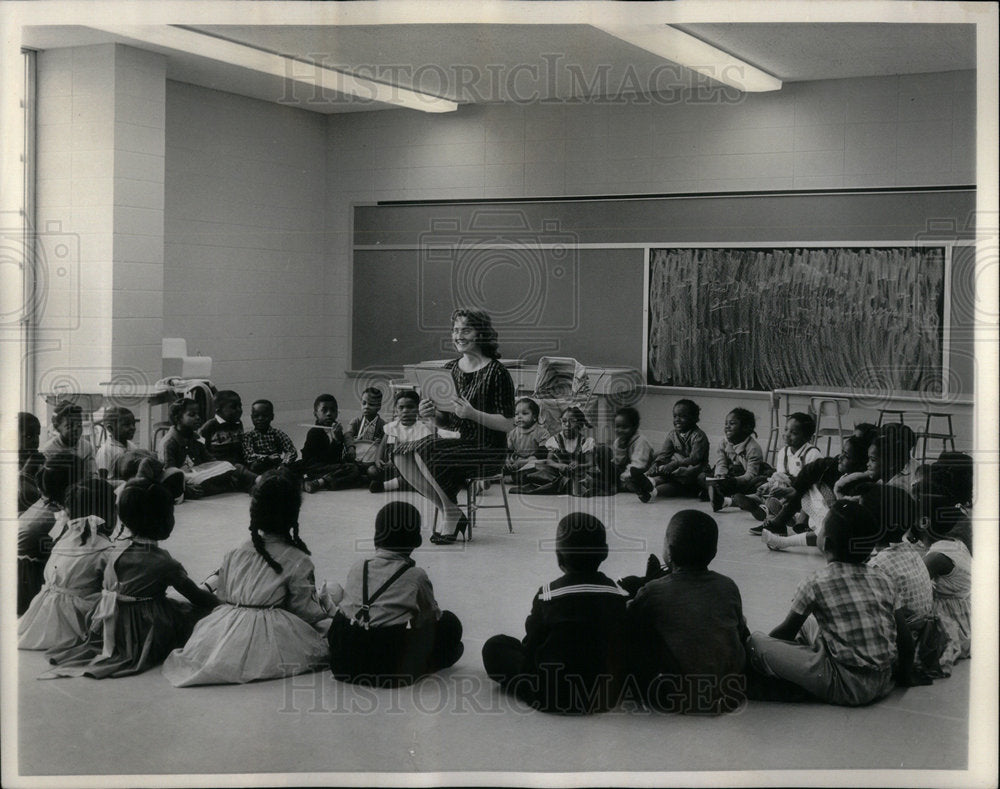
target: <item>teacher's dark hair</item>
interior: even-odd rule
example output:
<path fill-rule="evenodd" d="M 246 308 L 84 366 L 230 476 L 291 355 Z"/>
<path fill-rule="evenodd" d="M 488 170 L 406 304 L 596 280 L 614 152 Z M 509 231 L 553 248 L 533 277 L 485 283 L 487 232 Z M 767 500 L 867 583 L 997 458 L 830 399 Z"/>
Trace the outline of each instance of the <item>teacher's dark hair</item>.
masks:
<path fill-rule="evenodd" d="M 477 342 L 483 355 L 489 358 L 498 359 L 500 355 L 498 344 L 498 333 L 493 327 L 489 315 L 483 311 L 459 308 L 452 313 L 451 320 L 452 326 L 459 317 L 465 318 L 468 325 L 477 331 Z"/>

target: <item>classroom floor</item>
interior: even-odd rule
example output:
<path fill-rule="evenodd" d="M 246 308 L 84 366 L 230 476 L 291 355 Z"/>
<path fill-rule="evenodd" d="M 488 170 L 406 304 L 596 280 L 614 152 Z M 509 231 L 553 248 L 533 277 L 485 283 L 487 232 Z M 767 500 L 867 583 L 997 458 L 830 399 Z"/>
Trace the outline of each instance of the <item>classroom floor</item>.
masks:
<path fill-rule="evenodd" d="M 569 771 L 660 771 L 897 768 L 963 770 L 968 762 L 969 662 L 960 663 L 952 677 L 929 686 L 896 691 L 879 704 L 861 709 L 753 702 L 739 712 L 721 717 L 690 717 L 618 711 L 582 719 L 536 713 L 498 693 L 483 671 L 480 652 L 484 639 L 502 631 L 519 637 L 536 588 L 559 575 L 551 545 L 557 519 L 574 507 L 601 516 L 609 530 L 610 556 L 602 569 L 611 577 L 642 573 L 648 552 L 660 552 L 665 523 L 678 508 L 708 504 L 664 502 L 642 505 L 631 493 L 600 499 L 512 496 L 514 534 L 508 534 L 502 510 L 483 511 L 472 543 L 433 547 L 428 540 L 431 511 L 425 507 L 425 541 L 413 558 L 428 571 L 441 607 L 455 611 L 464 623 L 465 654 L 455 667 L 406 689 L 375 691 L 337 683 L 327 672 L 241 686 L 172 688 L 157 669 L 135 677 L 100 681 L 81 678 L 35 681 L 46 665 L 42 653 L 19 652 L 19 767 L 23 775 L 334 772 Z M 753 522 L 744 512 L 721 513 L 719 549 L 713 568 L 737 581 L 751 630 L 769 630 L 783 618 L 797 582 L 819 566 L 822 558 L 813 551 L 773 553 L 745 531 Z M 343 582 L 351 563 L 370 552 L 374 515 L 387 496 L 353 490 L 305 496 L 300 524 L 317 569 L 317 581 Z M 197 581 L 208 576 L 226 551 L 247 538 L 247 495 L 231 494 L 177 507 L 175 532 L 164 545 Z M 485 499 L 498 504 L 501 495 L 494 488 Z"/>

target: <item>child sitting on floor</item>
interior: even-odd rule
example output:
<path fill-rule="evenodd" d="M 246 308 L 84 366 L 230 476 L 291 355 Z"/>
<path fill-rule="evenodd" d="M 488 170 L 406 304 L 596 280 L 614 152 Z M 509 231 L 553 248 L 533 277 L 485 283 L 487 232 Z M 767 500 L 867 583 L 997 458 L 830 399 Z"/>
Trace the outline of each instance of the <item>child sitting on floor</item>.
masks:
<path fill-rule="evenodd" d="M 545 443 L 550 437 L 549 433 L 539 422 L 540 411 L 538 403 L 533 398 L 525 397 L 515 401 L 514 428 L 508 433 L 507 440 L 508 455 L 502 472 L 510 478 L 512 484 L 521 484 L 525 475 L 534 469 L 536 460 L 546 455 Z"/>
<path fill-rule="evenodd" d="M 664 542 L 664 558 L 669 566 L 669 573 L 644 584 L 627 610 L 633 670 L 642 696 L 651 707 L 662 711 L 692 713 L 713 713 L 735 711 L 745 701 L 745 641 L 749 634 L 743 614 L 739 589 L 731 579 L 707 569 L 717 551 L 718 527 L 711 515 L 695 510 L 682 510 L 673 516 L 667 526 Z"/>
<path fill-rule="evenodd" d="M 204 422 L 198 431 L 210 458 L 232 464 L 235 470 L 231 476 L 235 489 L 247 492 L 253 484 L 257 475 L 247 468 L 243 448 L 242 402 L 239 394 L 231 390 L 221 390 L 214 397 L 215 415 Z"/>
<path fill-rule="evenodd" d="M 295 467 L 305 475 L 304 489 L 308 494 L 322 490 L 336 490 L 358 486 L 361 476 L 356 465 L 353 438 L 345 431 L 337 420 L 339 410 L 336 398 L 330 394 L 322 394 L 314 400 L 315 426 L 308 431 L 301 453 L 301 462 Z"/>
<path fill-rule="evenodd" d="M 362 483 L 369 482 L 381 477 L 381 469 L 376 469 L 380 444 L 384 436 L 386 424 L 379 414 L 384 396 L 379 388 L 369 387 L 363 391 L 361 399 L 361 414 L 350 422 L 348 430 L 355 444 L 355 457 Z"/>
<path fill-rule="evenodd" d="M 190 634 L 195 619 L 220 603 L 214 595 L 194 583 L 180 564 L 157 544 L 170 536 L 174 526 L 173 495 L 167 488 L 140 476 L 127 483 L 118 501 L 119 517 L 131 536 L 112 549 L 105 568 L 102 597 L 93 614 L 87 639 L 82 644 L 63 650 L 50 650 L 45 656 L 57 667 L 44 674 L 43 678 L 85 676 L 98 679 L 139 674 L 160 663 L 171 650 L 184 644 Z M 201 610 L 196 610 L 166 596 L 167 588 L 173 588 Z"/>
<path fill-rule="evenodd" d="M 718 447 L 717 456 L 711 477 L 702 474 L 701 481 L 714 512 L 733 505 L 732 495 L 739 493 L 753 493 L 773 470 L 764 462 L 762 449 L 755 440 L 755 415 L 745 408 L 735 408 L 727 415 L 724 427 L 725 437 Z"/>
<path fill-rule="evenodd" d="M 315 587 L 314 567 L 307 548 L 299 537 L 299 513 L 302 499 L 299 479 L 291 471 L 281 468 L 265 472 L 251 491 L 250 514 L 250 540 L 226 554 L 221 566 L 210 581 L 221 604 L 198 623 L 184 647 L 173 651 L 164 661 L 163 674 L 176 688 L 204 684 L 242 683 L 286 676 L 323 668 L 328 662 L 327 642 L 317 625 L 332 616 L 333 602 L 327 597 L 320 598 Z"/>
<path fill-rule="evenodd" d="M 917 489 L 921 512 L 918 532 L 922 545 L 926 550 L 924 562 L 933 585 L 933 611 L 947 637 L 947 643 L 939 659 L 942 676 L 950 676 L 954 665 L 958 660 L 970 658 L 971 652 L 971 555 L 963 540 L 953 537 L 952 530 L 963 518 L 962 512 L 954 506 L 954 500 L 947 490 L 927 485 Z"/>
<path fill-rule="evenodd" d="M 818 536 L 830 506 L 837 498 L 834 491 L 838 481 L 848 475 L 857 476 L 858 472 L 863 472 L 866 466 L 869 446 L 875 435 L 874 428 L 862 436 L 855 435 L 844 439 L 839 457 L 824 457 L 805 465 L 793 482 L 793 494 L 786 500 L 778 514 L 770 517 L 764 522 L 749 529 L 750 534 L 759 535 L 771 550 L 781 550 L 795 546 L 816 546 Z M 791 523 L 796 534 L 788 535 L 788 527 Z M 865 474 L 861 484 L 871 483 Z"/>
<path fill-rule="evenodd" d="M 700 416 L 700 407 L 692 400 L 682 399 L 676 402 L 673 408 L 673 431 L 667 435 L 663 445 L 647 472 L 631 471 L 634 488 L 640 500 L 645 503 L 656 497 L 697 496 L 700 491 L 699 476 L 707 471 L 709 455 L 709 441 L 707 435 L 697 426 Z"/>
<path fill-rule="evenodd" d="M 894 668 L 899 664 L 899 684 L 912 684 L 913 644 L 894 582 L 883 572 L 866 564 L 880 530 L 875 518 L 863 506 L 851 501 L 836 501 L 830 509 L 819 544 L 828 564 L 799 584 L 786 619 L 768 635 L 755 632 L 748 641 L 750 665 L 766 679 L 777 679 L 789 689 L 789 700 L 798 700 L 796 689 L 829 704 L 861 706 L 886 696 L 894 686 Z"/>
<path fill-rule="evenodd" d="M 387 491 L 412 489 L 405 480 L 400 477 L 392 462 L 392 452 L 397 444 L 416 441 L 434 434 L 433 428 L 422 420 L 418 419 L 419 395 L 413 390 L 402 390 L 395 395 L 395 408 L 396 418 L 385 426 L 384 434 L 378 446 L 376 462 L 374 468 L 377 475 L 368 486 L 371 493 L 378 493 Z"/>
<path fill-rule="evenodd" d="M 18 515 L 22 514 L 41 497 L 36 478 L 45 461 L 45 456 L 38 450 L 41 428 L 39 420 L 29 412 L 19 412 L 17 417 L 18 423 Z"/>
<path fill-rule="evenodd" d="M 86 638 L 89 618 L 100 599 L 105 567 L 113 546 L 109 539 L 114 530 L 116 521 L 114 490 L 110 484 L 97 478 L 91 478 L 72 487 L 66 494 L 66 515 L 68 520 L 52 546 L 44 571 L 44 585 L 18 623 L 18 648 L 27 650 L 62 649 L 76 645 Z"/>
<path fill-rule="evenodd" d="M 645 475 L 653 459 L 653 449 L 647 440 L 638 432 L 640 417 L 638 410 L 630 406 L 624 406 L 616 410 L 614 426 L 615 430 L 615 439 L 612 446 L 614 469 L 618 491 L 636 492 L 636 488 L 633 479 L 633 474 Z"/>
<path fill-rule="evenodd" d="M 912 496 L 896 486 L 876 487 L 872 488 L 863 495 L 861 503 L 878 521 L 880 529 L 874 552 L 868 562 L 869 566 L 878 568 L 887 574 L 896 585 L 899 598 L 899 606 L 904 610 L 911 632 L 918 629 L 932 615 L 933 601 L 933 586 L 921 553 L 906 537 L 917 524 L 917 506 Z"/>
<path fill-rule="evenodd" d="M 274 407 L 270 400 L 260 399 L 253 403 L 251 409 L 251 419 L 254 429 L 242 434 L 242 446 L 244 461 L 252 473 L 259 474 L 282 465 L 288 466 L 297 459 L 298 454 L 291 439 L 282 431 L 272 427 L 274 416 Z"/>
<path fill-rule="evenodd" d="M 569 513 L 558 524 L 556 536 L 556 559 L 563 576 L 537 590 L 525 625 L 526 635 L 522 641 L 508 635 L 496 635 L 486 641 L 482 650 L 483 663 L 488 675 L 506 691 L 531 706 L 546 712 L 569 714 L 587 714 L 609 710 L 617 703 L 626 669 L 625 633 L 626 593 L 598 569 L 608 554 L 606 531 L 601 521 L 588 513 Z"/>
<path fill-rule="evenodd" d="M 136 434 L 136 420 L 131 410 L 123 407 L 112 407 L 105 410 L 103 421 L 105 433 L 105 439 L 97 451 L 95 459 L 99 474 L 104 478 L 116 479 L 112 472 L 118 459 L 126 452 L 138 448 L 131 440 Z"/>
<path fill-rule="evenodd" d="M 464 652 L 461 621 L 452 612 L 439 610 L 429 578 L 423 569 L 416 567 L 410 555 L 421 543 L 419 511 L 410 503 L 394 501 L 383 506 L 375 520 L 375 557 L 357 562 L 350 570 L 345 589 L 334 591 L 334 597 L 340 596 L 339 609 L 328 632 L 331 671 L 336 679 L 352 683 L 382 687 L 408 685 L 425 675 L 454 665 Z"/>
<path fill-rule="evenodd" d="M 201 422 L 200 408 L 195 400 L 183 397 L 169 406 L 169 418 L 173 426 L 160 442 L 159 458 L 164 467 L 182 469 L 185 478 L 184 497 L 192 500 L 242 488 L 242 481 L 237 478 L 237 469 L 230 462 L 212 460 L 196 431 Z"/>
<path fill-rule="evenodd" d="M 765 482 L 760 485 L 754 494 L 736 494 L 732 497 L 733 503 L 741 509 L 750 512 L 753 517 L 762 522 L 766 517 L 765 502 L 771 512 L 775 514 L 779 511 L 782 503 L 794 493 L 793 482 L 805 465 L 821 457 L 820 451 L 811 441 L 816 429 L 815 419 L 809 414 L 799 412 L 789 415 L 785 429 L 785 446 L 776 458 L 777 468 Z"/>
<path fill-rule="evenodd" d="M 97 476 L 97 468 L 95 460 L 95 453 L 91 440 L 83 435 L 83 423 L 82 408 L 67 399 L 56 404 L 53 412 L 52 423 L 56 435 L 51 438 L 42 446 L 41 451 L 46 457 L 65 452 L 71 453 L 79 459 L 81 467 L 85 476 Z"/>
<path fill-rule="evenodd" d="M 951 538 L 961 540 L 972 554 L 972 522 L 971 513 L 973 498 L 973 461 L 970 455 L 961 452 L 943 451 L 935 462 L 922 467 L 918 477 L 920 489 L 925 489 L 929 486 L 948 498 L 961 515 L 958 521 L 948 533 Z"/>
<path fill-rule="evenodd" d="M 909 492 L 915 479 L 910 470 L 912 448 L 915 442 L 912 429 L 894 422 L 883 426 L 878 435 L 869 448 L 868 464 L 866 474 L 879 485 L 892 485 Z"/>
<path fill-rule="evenodd" d="M 575 495 L 585 495 L 593 488 L 598 471 L 595 465 L 595 443 L 592 437 L 583 434 L 590 425 L 581 409 L 573 405 L 564 409 L 561 415 L 561 431 L 545 441 L 546 458 L 537 462 L 535 469 L 524 476 L 525 484 L 510 491 L 517 493 L 540 494 L 554 494 L 569 493 Z"/>
<path fill-rule="evenodd" d="M 57 522 L 65 518 L 64 501 L 66 491 L 73 485 L 85 479 L 79 459 L 71 453 L 65 452 L 48 456 L 37 476 L 41 497 L 18 517 L 18 537 L 17 560 L 18 568 L 17 615 L 21 616 L 44 584 L 44 570 L 51 548 L 51 533 Z"/>

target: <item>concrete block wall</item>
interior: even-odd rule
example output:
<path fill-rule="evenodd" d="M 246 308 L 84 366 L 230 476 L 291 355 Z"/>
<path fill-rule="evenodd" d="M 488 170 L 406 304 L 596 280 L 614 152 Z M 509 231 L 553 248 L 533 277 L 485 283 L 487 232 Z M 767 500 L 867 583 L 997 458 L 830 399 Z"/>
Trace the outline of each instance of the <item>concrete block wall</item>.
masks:
<path fill-rule="evenodd" d="M 330 358 L 342 358 L 341 339 L 330 333 L 330 314 L 336 314 L 339 295 L 331 295 L 325 204 L 327 144 L 325 118 L 314 113 L 175 82 L 166 82 L 166 177 L 165 182 L 166 260 L 163 303 L 164 335 L 187 338 L 189 353 L 213 357 L 213 383 L 242 393 L 246 413 L 253 398 L 271 398 L 280 417 L 304 418 L 310 414 L 313 397 L 340 384 L 343 369 Z"/>
<path fill-rule="evenodd" d="M 112 44 L 40 52 L 38 58 L 37 177 L 38 284 L 42 307 L 38 317 L 35 369 L 36 390 L 88 391 L 117 376 L 124 384 L 152 382 L 158 378 L 162 313 L 163 185 L 163 86 L 166 61 L 159 55 Z M 140 263 L 146 267 L 141 278 L 129 276 L 130 267 Z"/>

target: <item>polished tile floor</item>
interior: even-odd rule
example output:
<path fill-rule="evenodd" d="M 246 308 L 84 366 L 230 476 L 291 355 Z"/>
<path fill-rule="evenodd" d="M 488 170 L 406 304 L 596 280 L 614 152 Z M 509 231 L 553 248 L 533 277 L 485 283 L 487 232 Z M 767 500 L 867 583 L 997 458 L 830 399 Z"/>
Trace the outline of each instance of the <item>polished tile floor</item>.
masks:
<path fill-rule="evenodd" d="M 699 503 L 656 502 L 643 506 L 630 493 L 602 499 L 512 496 L 515 532 L 508 534 L 501 510 L 484 511 L 471 544 L 433 547 L 427 540 L 431 512 L 425 508 L 425 544 L 413 556 L 430 574 L 440 606 L 454 610 L 464 623 L 466 653 L 455 667 L 404 690 L 372 691 L 339 684 L 326 672 L 248 685 L 173 689 L 156 669 L 127 679 L 35 681 L 46 666 L 42 654 L 19 652 L 19 768 L 26 775 L 209 773 L 526 771 L 530 772 L 816 770 L 869 768 L 959 770 L 967 767 L 969 731 L 969 662 L 960 663 L 953 677 L 930 686 L 896 691 L 881 703 L 860 709 L 755 702 L 726 717 L 685 717 L 622 711 L 582 719 L 538 714 L 497 693 L 483 671 L 479 649 L 491 634 L 505 632 L 520 637 L 535 589 L 559 575 L 551 545 L 556 521 L 572 507 L 594 512 L 609 526 L 611 553 L 603 569 L 612 577 L 642 572 L 648 552 L 660 552 L 666 520 L 681 506 L 709 507 Z M 713 568 L 738 582 L 750 630 L 768 630 L 782 620 L 797 582 L 821 565 L 821 556 L 811 551 L 772 553 L 746 532 L 750 516 L 737 512 L 719 514 L 720 548 Z M 319 581 L 343 582 L 353 561 L 370 551 L 374 515 L 386 496 L 355 490 L 306 496 L 300 532 L 312 551 Z M 232 494 L 178 506 L 176 531 L 164 545 L 197 581 L 210 574 L 226 551 L 246 538 L 248 497 Z M 499 503 L 498 490 L 486 496 Z"/>

